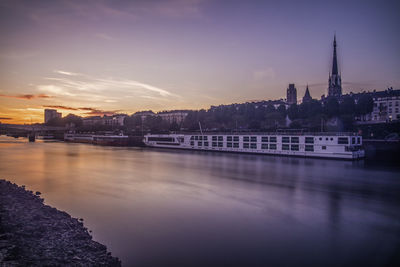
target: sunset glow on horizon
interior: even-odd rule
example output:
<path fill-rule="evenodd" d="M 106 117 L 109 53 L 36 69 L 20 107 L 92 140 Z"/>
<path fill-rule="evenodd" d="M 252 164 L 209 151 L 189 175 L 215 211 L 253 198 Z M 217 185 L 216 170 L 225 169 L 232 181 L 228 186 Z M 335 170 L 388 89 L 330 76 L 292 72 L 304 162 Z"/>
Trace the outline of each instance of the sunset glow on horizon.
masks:
<path fill-rule="evenodd" d="M 343 93 L 377 90 L 384 90 L 388 87 L 400 88 L 400 37 L 398 33 L 400 22 L 400 4 L 396 1 L 388 1 L 378 7 L 376 1 L 290 1 L 223 1 L 201 0 L 135 1 L 43 1 L 5 0 L 0 3 L 0 123 L 42 123 L 44 108 L 55 108 L 65 116 L 70 113 L 85 116 L 121 113 L 130 114 L 142 110 L 206 109 L 213 105 L 239 103 L 254 100 L 271 100 L 285 98 L 286 89 L 289 83 L 295 83 L 301 98 L 308 83 L 312 97 L 318 99 L 327 92 L 329 71 L 331 66 L 333 34 L 337 36 L 339 63 L 343 84 Z"/>

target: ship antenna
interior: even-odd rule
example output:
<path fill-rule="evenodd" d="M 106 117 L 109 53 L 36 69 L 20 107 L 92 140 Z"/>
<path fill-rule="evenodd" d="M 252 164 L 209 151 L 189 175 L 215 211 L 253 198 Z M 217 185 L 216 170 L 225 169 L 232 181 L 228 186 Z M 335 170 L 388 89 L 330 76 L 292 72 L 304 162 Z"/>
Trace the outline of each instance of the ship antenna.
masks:
<path fill-rule="evenodd" d="M 200 121 L 199 122 L 198 121 L 201 135 L 203 135 L 203 133 Z"/>

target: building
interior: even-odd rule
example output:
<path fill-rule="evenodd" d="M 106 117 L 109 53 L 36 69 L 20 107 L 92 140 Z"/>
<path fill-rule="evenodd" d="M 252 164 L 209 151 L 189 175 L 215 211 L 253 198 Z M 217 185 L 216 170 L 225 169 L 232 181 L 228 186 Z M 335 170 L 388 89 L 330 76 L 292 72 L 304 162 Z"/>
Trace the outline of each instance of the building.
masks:
<path fill-rule="evenodd" d="M 124 120 L 126 116 L 127 115 L 116 115 L 110 116 L 104 115 L 103 117 L 99 116 L 95 116 L 87 117 L 82 119 L 83 123 L 83 126 L 92 126 L 99 125 L 118 126 L 123 126 L 124 124 Z"/>
<path fill-rule="evenodd" d="M 63 115 L 59 112 L 56 111 L 58 110 L 52 109 L 45 109 L 44 112 L 44 122 L 46 123 L 55 118 L 61 118 L 62 116 Z"/>
<path fill-rule="evenodd" d="M 102 119 L 104 125 L 115 126 L 123 126 L 124 124 L 124 120 L 126 116 L 127 115 L 118 115 L 108 116 L 104 115 Z"/>
<path fill-rule="evenodd" d="M 165 111 L 157 113 L 157 116 L 159 116 L 164 120 L 169 122 L 170 123 L 175 122 L 179 124 L 182 123 L 188 114 L 188 111 L 182 110 L 177 110 L 173 111 Z"/>
<path fill-rule="evenodd" d="M 289 84 L 289 87 L 287 89 L 287 98 L 286 100 L 289 105 L 293 104 L 297 104 L 297 89 L 295 88 L 295 84 Z"/>
<path fill-rule="evenodd" d="M 304 103 L 309 102 L 313 99 L 312 98 L 310 94 L 308 84 L 306 88 L 305 95 L 303 97 L 302 102 Z"/>
<path fill-rule="evenodd" d="M 329 80 L 328 85 L 329 83 L 328 92 L 328 97 L 335 97 L 339 98 L 342 94 L 341 80 L 341 76 L 338 71 L 337 53 L 336 50 L 336 35 L 334 36 L 333 49 L 333 54 L 332 71 L 330 75 L 329 76 Z"/>
<path fill-rule="evenodd" d="M 153 111 L 149 110 L 150 111 L 140 111 L 135 113 L 134 115 L 136 116 L 140 116 L 142 121 L 144 121 L 147 117 L 151 117 L 156 115 Z"/>
<path fill-rule="evenodd" d="M 354 95 L 357 100 L 362 94 L 366 94 L 370 95 L 373 99 L 373 111 L 365 116 L 363 120 L 377 123 L 388 122 L 396 120 L 400 120 L 400 89 L 395 90 L 392 88 L 388 88 L 387 90 L 383 91 L 366 92 L 357 94 Z"/>

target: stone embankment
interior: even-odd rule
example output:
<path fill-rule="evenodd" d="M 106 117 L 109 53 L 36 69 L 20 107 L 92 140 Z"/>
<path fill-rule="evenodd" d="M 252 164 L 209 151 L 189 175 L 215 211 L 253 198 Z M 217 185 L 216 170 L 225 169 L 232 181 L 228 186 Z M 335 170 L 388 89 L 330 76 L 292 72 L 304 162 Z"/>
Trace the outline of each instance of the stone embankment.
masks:
<path fill-rule="evenodd" d="M 105 246 L 93 240 L 87 229 L 83 224 L 82 219 L 73 218 L 68 214 L 44 204 L 39 192 L 34 193 L 31 191 L 25 190 L 25 186 L 19 186 L 10 182 L 0 179 L 0 266 L 122 266 L 120 261 L 117 257 L 112 257 Z"/>

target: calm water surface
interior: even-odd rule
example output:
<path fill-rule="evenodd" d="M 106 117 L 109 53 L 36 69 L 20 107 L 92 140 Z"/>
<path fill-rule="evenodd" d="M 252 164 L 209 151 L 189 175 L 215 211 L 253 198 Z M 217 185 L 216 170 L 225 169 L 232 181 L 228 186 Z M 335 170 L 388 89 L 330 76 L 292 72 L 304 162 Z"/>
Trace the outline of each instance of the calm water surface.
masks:
<path fill-rule="evenodd" d="M 74 217 L 84 218 L 86 226 L 93 231 L 94 239 L 106 245 L 114 255 L 120 257 L 125 266 L 343 266 L 381 266 L 395 262 L 400 251 L 400 169 L 396 166 L 371 166 L 363 161 L 355 162 L 315 159 L 291 158 L 269 156 L 127 148 L 104 147 L 81 144 L 68 144 L 60 142 L 42 142 L 28 143 L 26 139 L 16 139 L 0 136 L 0 177 L 25 186 L 29 189 L 42 192 L 46 203 L 69 213 Z"/>

